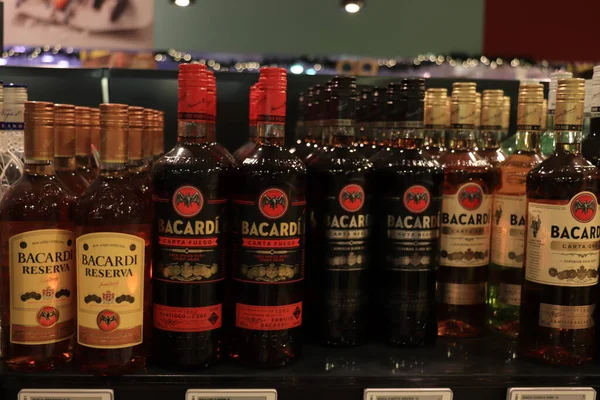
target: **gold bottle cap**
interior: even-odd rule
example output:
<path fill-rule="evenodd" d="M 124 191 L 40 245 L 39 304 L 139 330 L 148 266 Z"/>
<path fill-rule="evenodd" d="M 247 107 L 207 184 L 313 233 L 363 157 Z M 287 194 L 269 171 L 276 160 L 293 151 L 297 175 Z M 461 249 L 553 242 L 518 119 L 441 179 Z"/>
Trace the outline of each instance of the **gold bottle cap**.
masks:
<path fill-rule="evenodd" d="M 75 122 L 77 126 L 87 126 L 91 125 L 91 116 L 92 110 L 90 107 L 76 106 L 75 109 Z"/>
<path fill-rule="evenodd" d="M 581 131 L 583 122 L 583 111 L 585 92 L 585 80 L 577 78 L 558 79 L 558 86 L 556 98 L 555 131 Z"/>
<path fill-rule="evenodd" d="M 424 120 L 425 129 L 444 129 L 449 126 L 450 118 L 450 114 L 448 104 L 447 89 L 443 88 L 431 88 L 426 91 L 425 101 Z"/>
<path fill-rule="evenodd" d="M 485 90 L 482 94 L 481 121 L 481 129 L 490 130 L 502 130 L 502 121 L 504 109 L 504 99 L 503 101 L 504 94 L 503 90 Z"/>
<path fill-rule="evenodd" d="M 75 106 L 67 104 L 54 104 L 54 157 L 63 158 L 75 157 Z"/>
<path fill-rule="evenodd" d="M 517 113 L 517 129 L 520 131 L 538 131 L 542 129 L 542 124 L 545 119 L 545 115 L 543 107 L 544 101 L 544 85 L 537 83 L 528 83 L 526 84 L 520 84 L 519 91 Z"/>
<path fill-rule="evenodd" d="M 478 115 L 477 108 L 477 99 L 476 84 L 471 82 L 455 82 L 453 85 L 451 104 L 451 121 L 450 121 L 452 129 L 461 129 L 468 130 L 475 129 L 476 125 L 476 119 Z"/>
<path fill-rule="evenodd" d="M 104 163 L 127 163 L 128 159 L 128 106 L 123 104 L 108 103 L 110 104 L 100 104 L 100 127 L 101 131 L 100 136 L 100 149 L 101 161 Z"/>
<path fill-rule="evenodd" d="M 130 161 L 143 160 L 143 130 L 145 121 L 144 118 L 144 108 L 133 106 L 128 108 L 129 127 L 128 138 L 128 157 Z"/>
<path fill-rule="evenodd" d="M 91 126 L 100 126 L 100 112 L 99 108 L 90 108 L 90 116 Z"/>
<path fill-rule="evenodd" d="M 89 155 L 91 151 L 91 108 L 78 106 L 75 109 L 76 140 L 75 138 L 76 155 L 81 157 Z"/>
<path fill-rule="evenodd" d="M 161 136 L 163 135 L 163 131 L 162 127 L 161 118 L 164 118 L 164 114 L 157 110 L 153 110 L 155 114 L 154 125 L 153 149 L 153 155 L 156 156 L 160 155 L 163 151 L 161 147 Z"/>
<path fill-rule="evenodd" d="M 49 102 L 26 101 L 24 104 L 24 120 L 25 124 L 24 131 L 24 156 L 26 160 L 49 161 L 53 159 L 54 155 L 54 104 Z"/>
<path fill-rule="evenodd" d="M 153 155 L 153 147 L 154 129 L 155 119 L 156 115 L 152 109 L 145 108 L 143 112 L 144 120 L 143 148 L 143 154 L 144 158 L 151 158 Z"/>

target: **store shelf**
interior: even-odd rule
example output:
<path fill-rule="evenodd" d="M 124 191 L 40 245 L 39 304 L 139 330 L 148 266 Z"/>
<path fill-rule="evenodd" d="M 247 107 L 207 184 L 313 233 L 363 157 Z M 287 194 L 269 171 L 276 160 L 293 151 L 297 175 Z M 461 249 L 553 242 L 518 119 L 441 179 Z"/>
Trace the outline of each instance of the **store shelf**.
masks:
<path fill-rule="evenodd" d="M 277 388 L 280 400 L 361 399 L 364 388 L 448 387 L 454 390 L 454 399 L 505 399 L 507 387 L 548 387 L 583 386 L 600 387 L 600 365 L 592 364 L 579 367 L 564 367 L 540 365 L 515 359 L 515 345 L 490 336 L 486 339 L 455 341 L 439 340 L 435 347 L 422 349 L 398 349 L 372 344 L 353 349 L 331 349 L 307 345 L 303 357 L 291 367 L 275 370 L 255 370 L 225 363 L 206 370 L 186 372 L 163 369 L 150 365 L 146 372 L 117 378 L 92 377 L 79 373 L 74 365 L 50 373 L 20 374 L 2 369 L 0 377 L 0 399 L 14 399 L 22 388 L 59 388 L 114 389 L 116 399 L 142 399 L 147 400 L 170 399 L 183 399 L 187 388 Z"/>

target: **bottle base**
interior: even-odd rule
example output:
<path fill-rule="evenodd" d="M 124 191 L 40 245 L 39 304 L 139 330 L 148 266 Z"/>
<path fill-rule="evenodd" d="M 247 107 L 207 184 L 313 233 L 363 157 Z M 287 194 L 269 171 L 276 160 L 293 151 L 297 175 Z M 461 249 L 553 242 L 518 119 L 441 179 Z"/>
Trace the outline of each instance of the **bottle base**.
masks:
<path fill-rule="evenodd" d="M 556 347 L 546 347 L 533 349 L 525 351 L 519 351 L 519 357 L 541 362 L 545 364 L 556 365 L 573 366 L 585 364 L 592 361 L 593 359 L 592 355 L 583 357 L 574 355 L 572 352 L 560 347 Z"/>
<path fill-rule="evenodd" d="M 481 327 L 466 323 L 462 321 L 456 320 L 447 320 L 443 321 L 439 321 L 438 326 L 438 336 L 442 337 L 465 338 L 472 338 L 481 336 L 483 334 L 483 330 Z"/>
<path fill-rule="evenodd" d="M 28 356 L 5 358 L 4 361 L 5 365 L 12 370 L 20 372 L 37 372 L 50 371 L 60 366 L 70 363 L 72 360 L 72 353 L 64 353 L 52 358 L 41 360 Z"/>
<path fill-rule="evenodd" d="M 494 319 L 490 319 L 488 322 L 488 330 L 493 333 L 497 334 L 509 339 L 516 339 L 518 338 L 520 326 L 519 321 L 515 321 L 507 322 Z"/>
<path fill-rule="evenodd" d="M 80 364 L 79 367 L 81 372 L 97 376 L 120 376 L 134 373 L 146 367 L 146 361 L 145 357 L 138 357 L 124 363 L 97 362 L 86 364 Z"/>

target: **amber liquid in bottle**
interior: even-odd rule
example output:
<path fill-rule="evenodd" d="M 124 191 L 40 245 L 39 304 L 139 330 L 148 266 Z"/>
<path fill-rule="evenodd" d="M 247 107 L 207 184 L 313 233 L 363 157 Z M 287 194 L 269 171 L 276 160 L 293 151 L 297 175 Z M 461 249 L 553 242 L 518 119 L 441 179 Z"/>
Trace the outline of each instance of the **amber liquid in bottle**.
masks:
<path fill-rule="evenodd" d="M 77 173 L 90 183 L 97 177 L 97 171 L 93 167 L 93 159 L 91 155 L 91 108 L 87 107 L 75 107 L 76 142 L 76 155 Z"/>
<path fill-rule="evenodd" d="M 285 70 L 275 68 L 261 69 L 261 90 L 259 103 L 264 107 L 258 112 L 258 146 L 235 167 L 233 191 L 233 222 L 232 237 L 234 249 L 232 271 L 234 283 L 233 298 L 236 310 L 235 326 L 232 338 L 230 357 L 239 362 L 257 367 L 270 368 L 285 366 L 300 356 L 303 342 L 302 328 L 304 291 L 305 200 L 306 170 L 302 161 L 282 147 L 284 142 L 285 92 Z"/>
<path fill-rule="evenodd" d="M 52 164 L 53 152 L 53 103 L 27 102 L 25 106 L 25 168 L 22 177 L 8 191 L 0 204 L 0 237 L 2 245 L 0 249 L 0 300 L 2 304 L 2 344 L 5 364 L 13 369 L 25 372 L 50 370 L 71 360 L 75 330 L 75 265 L 73 260 L 74 238 L 73 214 L 75 203 L 74 198 L 56 177 Z M 29 240 L 22 237 L 17 239 L 20 255 L 12 253 L 10 240 L 18 235 L 31 234 L 33 231 L 61 244 L 62 248 L 55 246 L 49 251 L 64 254 L 64 262 L 47 261 L 37 265 L 38 271 L 45 267 L 44 274 L 32 275 L 44 281 L 39 288 L 34 285 L 21 288 L 19 282 L 26 280 L 25 276 L 19 278 L 18 274 L 29 267 L 23 263 L 16 264 L 15 258 L 21 257 L 25 258 L 37 250 L 48 251 L 48 245 L 40 250 Z M 23 321 L 22 313 L 34 314 Z M 14 302 L 19 309 L 11 316 Z M 68 314 L 72 319 L 64 321 Z M 41 344 L 35 342 L 51 342 Z"/>
<path fill-rule="evenodd" d="M 498 182 L 494 190 L 492 217 L 492 238 L 490 272 L 488 281 L 487 302 L 488 328 L 511 338 L 517 338 L 519 330 L 519 315 L 522 285 L 527 210 L 526 179 L 529 171 L 544 160 L 540 150 L 541 121 L 545 116 L 543 112 L 543 86 L 539 84 L 521 84 L 520 88 L 518 110 L 518 129 L 516 133 L 516 151 L 497 166 Z"/>
<path fill-rule="evenodd" d="M 440 252 L 440 267 L 438 273 L 438 297 L 439 301 L 438 324 L 438 335 L 453 337 L 474 337 L 482 334 L 485 326 L 485 294 L 490 253 L 490 214 L 492 202 L 491 196 L 495 174 L 489 164 L 473 151 L 476 145 L 475 124 L 475 84 L 463 83 L 455 83 L 453 89 L 451 116 L 451 126 L 448 139 L 448 149 L 439 160 L 444 172 Z"/>
<path fill-rule="evenodd" d="M 310 216 L 310 225 L 307 229 L 307 250 L 310 269 L 307 273 L 307 311 L 316 332 L 318 342 L 330 346 L 339 347 L 360 345 L 366 341 L 368 321 L 368 292 L 367 269 L 369 264 L 368 243 L 371 195 L 365 190 L 365 176 L 373 166 L 353 145 L 355 134 L 354 118 L 355 114 L 356 90 L 355 77 L 336 77 L 326 101 L 326 119 L 330 121 L 328 130 L 324 132 L 326 149 L 307 162 L 308 198 L 308 212 Z"/>
<path fill-rule="evenodd" d="M 120 375 L 134 372 L 145 365 L 148 354 L 147 349 L 151 335 L 151 308 L 150 267 L 152 258 L 151 247 L 151 208 L 142 193 L 130 183 L 127 169 L 128 121 L 127 106 L 119 104 L 101 104 L 101 169 L 98 177 L 79 199 L 76 214 L 78 289 L 78 339 L 77 356 L 82 371 L 96 375 Z M 117 264 L 116 255 L 120 255 L 127 268 L 116 268 L 109 263 Z M 89 317 L 83 314 L 91 314 L 96 322 L 90 321 L 84 326 Z"/>
<path fill-rule="evenodd" d="M 581 156 L 584 79 L 560 79 L 558 83 L 555 126 L 556 147 L 554 153 L 530 172 L 527 178 L 528 217 L 526 243 L 525 278 L 523 284 L 519 341 L 519 355 L 552 364 L 575 365 L 591 361 L 594 357 L 596 340 L 594 322 L 597 297 L 599 251 L 597 247 L 598 234 L 596 230 L 600 222 L 597 199 L 600 194 L 600 171 Z"/>
<path fill-rule="evenodd" d="M 76 144 L 75 111 L 75 106 L 64 104 L 56 104 L 54 108 L 55 117 L 54 122 L 55 129 L 54 136 L 54 167 L 58 178 L 75 196 L 80 196 L 89 185 L 88 181 L 78 173 L 75 156 Z"/>

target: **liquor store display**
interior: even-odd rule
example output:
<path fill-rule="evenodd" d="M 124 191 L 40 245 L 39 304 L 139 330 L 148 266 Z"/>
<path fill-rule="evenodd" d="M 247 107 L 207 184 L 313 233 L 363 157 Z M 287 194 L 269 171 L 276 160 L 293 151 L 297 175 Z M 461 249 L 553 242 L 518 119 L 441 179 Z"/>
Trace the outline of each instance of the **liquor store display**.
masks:
<path fill-rule="evenodd" d="M 13 397 L 21 388 L 114 388 L 118 395 L 172 396 L 193 388 L 275 388 L 282 398 L 358 397 L 368 387 L 449 387 L 456 396 L 498 398 L 512 386 L 600 386 L 596 360 L 596 318 L 600 225 L 598 206 L 600 171 L 580 153 L 594 151 L 597 106 L 590 95 L 590 113 L 584 112 L 585 82 L 561 72 L 553 73 L 547 104 L 541 83 L 521 83 L 517 99 L 517 131 L 509 138 L 510 98 L 500 89 L 477 90 L 476 82 L 454 82 L 452 89 L 431 87 L 424 78 L 408 78 L 381 88 L 358 88 L 354 77 L 339 77 L 308 89 L 298 100 L 295 146 L 288 150 L 285 144 L 287 77 L 283 68 L 263 68 L 249 95 L 249 141 L 232 154 L 216 141 L 217 81 L 201 64 L 182 64 L 179 69 L 177 144 L 162 155 L 164 115 L 154 110 L 114 103 L 101 104 L 98 109 L 28 100 L 23 86 L 5 87 L 9 107 L 22 109 L 23 120 L 3 131 L 0 249 L 0 293 L 4 393 Z M 600 67 L 596 67 L 592 88 L 600 93 Z M 591 118 L 587 138 L 583 141 L 584 114 Z"/>

